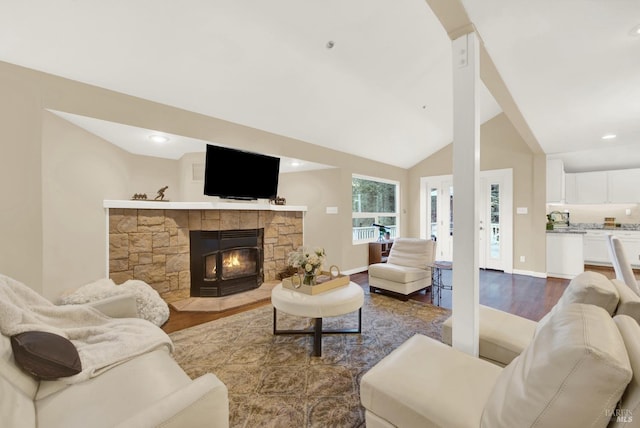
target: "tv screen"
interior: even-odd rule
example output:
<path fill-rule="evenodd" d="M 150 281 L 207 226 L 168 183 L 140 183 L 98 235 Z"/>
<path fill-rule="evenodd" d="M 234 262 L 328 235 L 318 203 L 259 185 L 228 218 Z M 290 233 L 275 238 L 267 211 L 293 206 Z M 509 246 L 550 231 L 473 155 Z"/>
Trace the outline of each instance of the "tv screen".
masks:
<path fill-rule="evenodd" d="M 204 194 L 210 196 L 218 196 L 222 198 L 249 200 L 262 199 L 271 199 L 277 197 L 280 158 L 212 145 L 207 145 L 206 152 L 204 183 Z"/>

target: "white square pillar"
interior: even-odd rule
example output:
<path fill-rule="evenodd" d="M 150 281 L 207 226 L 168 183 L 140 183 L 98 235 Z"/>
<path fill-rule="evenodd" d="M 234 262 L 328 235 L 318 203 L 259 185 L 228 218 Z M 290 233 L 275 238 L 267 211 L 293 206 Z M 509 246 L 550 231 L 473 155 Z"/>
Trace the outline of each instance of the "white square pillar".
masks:
<path fill-rule="evenodd" d="M 478 255 L 479 251 L 479 214 L 478 209 L 480 146 L 480 130 L 478 110 L 478 90 L 480 85 L 479 68 L 479 42 L 476 33 L 469 33 L 452 41 L 454 113 L 453 124 L 453 183 L 454 191 L 453 214 L 454 229 L 453 236 L 452 343 L 455 348 L 474 356 L 478 356 L 479 269 Z"/>

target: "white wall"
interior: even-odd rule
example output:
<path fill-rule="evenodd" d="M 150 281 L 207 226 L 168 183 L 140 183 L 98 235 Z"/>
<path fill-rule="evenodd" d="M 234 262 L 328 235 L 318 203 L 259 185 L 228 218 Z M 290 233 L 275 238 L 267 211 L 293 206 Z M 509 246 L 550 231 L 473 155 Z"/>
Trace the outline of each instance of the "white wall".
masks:
<path fill-rule="evenodd" d="M 135 193 L 146 193 L 151 198 L 155 197 L 157 190 L 165 185 L 169 185 L 166 195 L 170 199 L 177 188 L 177 161 L 132 155 L 48 112 L 44 112 L 42 136 L 42 186 L 43 242 L 42 246 L 43 286 L 42 294 L 53 301 L 65 290 L 74 288 L 106 276 L 106 212 L 102 205 L 104 199 L 128 199 Z"/>
<path fill-rule="evenodd" d="M 36 291 L 41 292 L 42 264 L 42 212 L 40 136 L 42 126 L 40 122 L 41 110 L 40 100 L 31 86 L 4 69 L 0 68 L 0 148 L 0 273 L 11 277 L 30 285 Z"/>

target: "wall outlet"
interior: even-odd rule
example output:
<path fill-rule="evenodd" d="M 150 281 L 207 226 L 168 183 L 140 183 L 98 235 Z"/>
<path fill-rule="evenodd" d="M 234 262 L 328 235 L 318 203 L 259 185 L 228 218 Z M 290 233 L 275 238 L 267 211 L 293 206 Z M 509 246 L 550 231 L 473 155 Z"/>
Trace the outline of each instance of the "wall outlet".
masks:
<path fill-rule="evenodd" d="M 520 262 L 523 263 L 525 262 L 525 256 L 520 256 Z"/>

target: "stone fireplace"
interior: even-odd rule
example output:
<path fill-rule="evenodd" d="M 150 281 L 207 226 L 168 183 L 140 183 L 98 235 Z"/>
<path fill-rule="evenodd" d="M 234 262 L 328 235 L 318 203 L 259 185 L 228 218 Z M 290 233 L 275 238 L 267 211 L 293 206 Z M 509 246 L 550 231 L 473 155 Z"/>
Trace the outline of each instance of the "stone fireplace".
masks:
<path fill-rule="evenodd" d="M 163 296 L 167 294 L 189 297 L 191 293 L 192 270 L 191 265 L 191 231 L 226 233 L 232 231 L 242 234 L 255 234 L 261 229 L 262 248 L 250 254 L 244 251 L 230 255 L 254 257 L 256 265 L 261 262 L 262 267 L 256 267 L 257 272 L 255 282 L 259 286 L 262 281 L 276 281 L 280 273 L 287 269 L 287 254 L 303 244 L 303 217 L 307 207 L 276 207 L 266 204 L 259 209 L 221 209 L 216 206 L 240 206 L 245 204 L 225 203 L 218 204 L 206 203 L 185 203 L 141 201 L 105 201 L 109 224 L 108 228 L 109 256 L 108 265 L 109 277 L 119 284 L 129 279 L 139 279 L 148 283 Z M 245 276 L 246 272 L 231 270 L 227 279 L 234 280 Z M 217 255 L 208 261 L 211 270 L 215 261 L 217 274 L 219 268 Z M 214 296 L 220 290 L 205 289 L 205 294 L 211 292 Z M 213 286 L 214 281 L 209 277 L 206 284 Z M 233 280 L 231 290 L 236 287 Z"/>

